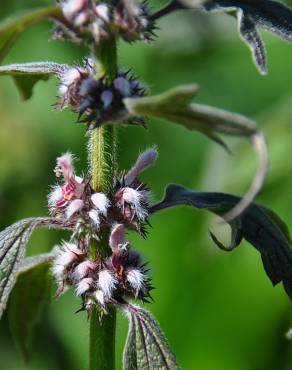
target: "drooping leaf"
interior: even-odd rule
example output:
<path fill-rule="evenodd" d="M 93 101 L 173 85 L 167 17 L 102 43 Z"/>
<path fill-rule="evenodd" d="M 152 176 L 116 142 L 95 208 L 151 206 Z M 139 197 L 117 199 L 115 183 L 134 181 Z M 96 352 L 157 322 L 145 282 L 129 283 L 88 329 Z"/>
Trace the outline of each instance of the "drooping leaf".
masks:
<path fill-rule="evenodd" d="M 223 134 L 248 138 L 251 142 L 259 158 L 259 168 L 248 191 L 238 204 L 226 215 L 226 219 L 231 219 L 237 216 L 251 203 L 262 188 L 267 173 L 268 157 L 265 139 L 262 133 L 257 127 L 255 122 L 241 115 L 204 105 L 191 103 L 199 88 L 195 85 L 185 85 L 167 91 L 159 95 L 133 99 L 129 98 L 124 100 L 126 106 L 130 113 L 134 115 L 148 116 L 152 117 L 161 118 L 181 125 L 188 129 L 198 131 L 215 141 L 226 146 L 218 135 Z"/>
<path fill-rule="evenodd" d="M 231 250 L 238 246 L 243 238 L 255 247 L 260 253 L 265 270 L 274 286 L 282 281 L 284 287 L 288 295 L 292 300 L 292 252 L 290 238 L 287 227 L 283 221 L 273 212 L 266 208 L 256 204 L 251 204 L 242 214 L 235 219 L 229 222 L 233 232 L 232 244 L 228 247 L 224 247 L 216 238 L 212 233 L 211 237 L 219 247 L 225 250 Z M 166 189 L 164 199 L 150 209 L 150 213 L 154 213 L 165 208 L 182 205 L 189 205 L 201 209 L 205 209 L 218 215 L 224 219 L 224 215 L 238 203 L 239 198 L 230 194 L 202 192 L 193 191 L 185 188 L 179 185 L 171 184 Z"/>
<path fill-rule="evenodd" d="M 13 64 L 5 66 L 0 66 L 0 76 L 10 76 L 14 79 L 15 83 L 19 90 L 23 99 L 28 100 L 32 96 L 33 88 L 36 83 L 41 80 L 47 81 L 49 77 L 54 75 L 60 77 L 64 72 L 70 68 L 68 65 L 51 62 L 34 62 L 36 63 Z"/>
<path fill-rule="evenodd" d="M 36 255 L 29 257 L 24 258 L 21 262 L 18 269 L 18 275 L 24 274 L 30 270 L 46 265 L 50 265 L 54 257 L 54 253 L 44 253 L 42 254 Z"/>
<path fill-rule="evenodd" d="M 40 8 L 31 10 L 23 14 L 16 17 L 0 23 L 0 62 L 2 61 L 18 38 L 22 32 L 23 32 L 29 27 L 37 23 L 50 19 L 65 22 L 61 10 L 59 6 L 50 6 L 48 7 Z"/>
<path fill-rule="evenodd" d="M 158 323 L 148 311 L 133 305 L 125 305 L 124 309 L 127 313 L 129 318 L 129 330 L 127 340 L 124 351 L 123 364 L 124 370 L 152 370 L 156 369 L 171 370 L 179 370 L 180 368 L 164 334 L 161 330 Z"/>
<path fill-rule="evenodd" d="M 26 361 L 29 360 L 30 348 L 33 331 L 45 304 L 50 303 L 51 297 L 52 278 L 49 271 L 50 267 L 48 261 L 34 266 L 19 274 L 17 281 L 11 295 L 9 303 L 9 322 L 12 335 L 17 345 L 20 349 Z"/>
<path fill-rule="evenodd" d="M 0 233 L 0 317 L 1 317 L 7 303 L 9 295 L 15 283 L 19 265 L 25 254 L 26 245 L 33 230 L 34 219 L 27 220 L 24 220 L 12 225 Z"/>
<path fill-rule="evenodd" d="M 262 28 L 292 43 L 292 9 L 280 2 L 269 0 L 209 0 L 204 6 L 205 9 L 209 11 L 222 11 L 236 16 L 239 24 L 239 30 L 241 37 L 248 45 L 252 52 L 253 58 L 259 70 L 262 74 L 266 74 L 267 70 L 265 52 L 264 46 L 258 33 L 257 28 Z"/>
<path fill-rule="evenodd" d="M 18 222 L 10 226 L 1 232 L 0 233 L 0 319 L 4 310 L 5 310 L 10 293 L 15 283 L 21 263 L 24 257 L 28 241 L 33 231 L 36 227 L 57 228 L 66 229 L 71 228 L 70 224 L 67 225 L 61 221 L 49 218 L 30 218 Z"/>

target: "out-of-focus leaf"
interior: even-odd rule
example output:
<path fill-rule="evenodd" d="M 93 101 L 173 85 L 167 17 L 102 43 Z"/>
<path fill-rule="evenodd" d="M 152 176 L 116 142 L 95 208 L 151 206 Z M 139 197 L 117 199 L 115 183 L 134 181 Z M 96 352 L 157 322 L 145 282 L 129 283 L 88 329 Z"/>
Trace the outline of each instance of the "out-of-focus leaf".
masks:
<path fill-rule="evenodd" d="M 255 122 L 241 115 L 204 105 L 191 103 L 198 90 L 197 85 L 185 85 L 167 91 L 159 95 L 140 98 L 130 98 L 124 99 L 125 104 L 130 113 L 134 115 L 147 116 L 155 117 L 165 119 L 181 125 L 191 130 L 199 131 L 213 140 L 225 146 L 218 134 L 224 134 L 249 138 L 259 158 L 259 168 L 248 191 L 238 204 L 226 215 L 226 219 L 231 219 L 237 216 L 251 203 L 262 188 L 266 176 L 268 164 L 268 154 L 265 139 L 262 133 L 257 127 Z"/>
<path fill-rule="evenodd" d="M 59 6 L 50 6 L 48 7 L 41 8 L 30 10 L 30 11 L 16 17 L 3 22 L 0 25 L 0 62 L 2 61 L 18 38 L 20 34 L 26 30 L 29 27 L 35 24 L 49 19 L 56 20 L 64 22 L 61 10 Z"/>
<path fill-rule="evenodd" d="M 233 232 L 233 243 L 227 248 L 220 243 L 212 233 L 211 237 L 219 247 L 225 250 L 231 250 L 238 246 L 243 238 L 255 247 L 260 253 L 266 273 L 274 285 L 278 284 L 282 281 L 284 287 L 288 295 L 292 300 L 292 251 L 288 229 L 284 222 L 273 212 L 259 205 L 252 204 L 238 217 L 229 223 Z M 181 205 L 189 205 L 201 209 L 205 209 L 218 215 L 224 219 L 224 214 L 230 209 L 239 201 L 238 197 L 232 195 L 221 193 L 198 192 L 187 189 L 179 185 L 172 184 L 167 187 L 164 199 L 150 209 L 151 214 L 169 207 Z"/>
<path fill-rule="evenodd" d="M 164 334 L 161 330 L 158 323 L 148 311 L 133 305 L 125 305 L 124 309 L 127 313 L 129 318 L 129 330 L 124 352 L 123 365 L 124 370 L 152 370 L 156 369 L 173 370 L 178 370 L 180 368 Z"/>
<path fill-rule="evenodd" d="M 5 310 L 10 293 L 15 283 L 21 263 L 24 257 L 28 241 L 33 231 L 36 227 L 57 228 L 66 229 L 71 227 L 60 221 L 49 218 L 30 218 L 18 222 L 8 227 L 0 233 L 0 319 L 4 310 Z"/>
<path fill-rule="evenodd" d="M 34 328 L 45 304 L 50 303 L 51 297 L 51 293 L 52 279 L 49 272 L 50 267 L 48 262 L 33 266 L 18 276 L 17 281 L 10 298 L 9 307 L 9 322 L 12 335 L 17 345 L 20 349 L 25 359 L 29 359 L 30 342 Z"/>
<path fill-rule="evenodd" d="M 288 7 L 280 2 L 269 0 L 209 0 L 204 6 L 205 9 L 209 11 L 222 11 L 237 16 L 241 38 L 245 41 L 252 51 L 253 58 L 259 70 L 263 75 L 267 73 L 265 50 L 257 29 L 261 27 L 274 34 L 292 43 L 292 10 Z"/>
<path fill-rule="evenodd" d="M 0 76 L 11 76 L 14 80 L 20 92 L 23 99 L 26 100 L 32 96 L 33 88 L 36 83 L 41 80 L 47 80 L 50 76 L 54 75 L 60 77 L 64 72 L 70 68 L 68 65 L 51 62 L 34 62 L 36 63 L 14 64 L 0 67 Z"/>

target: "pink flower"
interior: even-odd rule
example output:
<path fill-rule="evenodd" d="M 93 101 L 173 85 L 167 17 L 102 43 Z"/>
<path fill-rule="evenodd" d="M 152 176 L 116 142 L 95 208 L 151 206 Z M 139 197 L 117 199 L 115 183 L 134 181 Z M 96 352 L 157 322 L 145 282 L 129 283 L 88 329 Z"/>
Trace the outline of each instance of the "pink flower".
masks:
<path fill-rule="evenodd" d="M 82 198 L 84 191 L 84 187 L 83 179 L 75 175 L 75 170 L 73 164 L 73 157 L 70 153 L 66 153 L 57 159 L 57 163 L 55 171 L 57 177 L 63 177 L 66 182 L 62 185 L 54 187 L 52 191 L 48 197 L 48 203 L 52 214 L 58 213 L 60 211 L 65 213 L 67 218 L 71 218 L 74 214 L 81 210 L 84 204 Z"/>
<path fill-rule="evenodd" d="M 89 290 L 94 286 L 94 280 L 91 278 L 84 278 L 77 284 L 76 289 L 76 295 L 79 296 L 83 295 L 85 293 Z"/>
<path fill-rule="evenodd" d="M 125 186 L 128 186 L 132 184 L 138 177 L 142 171 L 153 165 L 156 160 L 158 156 L 158 153 L 156 149 L 149 149 L 142 153 L 138 158 L 135 164 L 128 172 L 124 177 L 124 182 Z"/>

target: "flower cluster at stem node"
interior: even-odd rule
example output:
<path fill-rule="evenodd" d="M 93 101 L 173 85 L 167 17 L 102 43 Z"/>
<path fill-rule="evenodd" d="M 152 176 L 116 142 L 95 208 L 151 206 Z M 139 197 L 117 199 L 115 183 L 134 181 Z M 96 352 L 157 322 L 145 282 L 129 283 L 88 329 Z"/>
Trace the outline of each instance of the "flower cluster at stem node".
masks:
<path fill-rule="evenodd" d="M 67 153 L 57 159 L 57 164 L 55 170 L 56 175 L 60 180 L 59 184 L 54 186 L 48 197 L 49 208 L 52 216 L 59 220 L 72 225 L 73 233 L 70 241 L 55 247 L 52 271 L 58 285 L 57 295 L 62 294 L 68 287 L 73 287 L 77 296 L 82 297 L 83 302 L 82 309 L 90 310 L 93 304 L 98 304 L 102 312 L 107 312 L 107 304 L 122 304 L 128 299 L 139 299 L 143 301 L 149 301 L 152 287 L 148 273 L 147 264 L 143 263 L 141 256 L 132 249 L 125 236 L 127 229 L 133 229 L 145 237 L 149 211 L 150 189 L 138 179 L 139 174 L 154 163 L 157 157 L 157 150 L 149 149 L 140 155 L 132 168 L 115 179 L 113 186 L 113 194 L 107 194 L 93 190 L 87 177 L 80 177 L 76 175 L 72 155 Z M 106 245 L 106 254 L 100 253 L 100 244 Z M 95 252 L 93 257 L 92 248 Z"/>

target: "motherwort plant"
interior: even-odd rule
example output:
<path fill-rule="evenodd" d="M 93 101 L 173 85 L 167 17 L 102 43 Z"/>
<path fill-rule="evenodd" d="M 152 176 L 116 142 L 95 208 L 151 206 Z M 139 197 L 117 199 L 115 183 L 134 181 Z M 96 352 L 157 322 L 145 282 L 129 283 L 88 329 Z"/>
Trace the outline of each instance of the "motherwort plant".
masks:
<path fill-rule="evenodd" d="M 0 74 L 13 77 L 24 99 L 31 97 L 35 83 L 55 75 L 58 81 L 58 98 L 54 105 L 57 110 L 71 109 L 79 122 L 84 124 L 89 140 L 88 145 L 89 169 L 78 175 L 74 167 L 74 157 L 69 151 L 57 158 L 55 172 L 57 180 L 48 197 L 49 216 L 25 219 L 10 226 L 0 233 L 0 317 L 5 309 L 11 292 L 17 280 L 22 282 L 30 276 L 30 289 L 37 292 L 31 315 L 25 318 L 27 326 L 32 327 L 36 314 L 50 288 L 39 281 L 48 281 L 47 277 L 54 277 L 57 297 L 71 289 L 80 300 L 80 311 L 85 311 L 90 321 L 90 347 L 89 366 L 91 370 L 109 370 L 115 368 L 115 314 L 117 309 L 124 311 L 129 319 L 129 331 L 124 353 L 123 365 L 125 370 L 180 369 L 179 364 L 157 322 L 140 304 L 151 301 L 152 284 L 149 273 L 150 263 L 146 263 L 127 239 L 127 232 L 131 230 L 146 239 L 152 214 L 169 207 L 184 205 L 207 210 L 217 215 L 230 225 L 232 232 L 231 245 L 225 246 L 211 233 L 212 240 L 223 250 L 231 251 L 245 239 L 260 252 L 265 271 L 273 284 L 282 283 L 287 294 L 292 298 L 292 249 L 286 226 L 274 212 L 252 202 L 263 186 L 267 168 L 267 149 L 264 136 L 253 121 L 240 115 L 192 102 L 198 90 L 196 85 L 179 86 L 153 97 L 132 71 L 124 71 L 117 61 L 117 47 L 120 40 L 127 42 L 154 42 L 159 33 L 158 24 L 161 17 L 180 10 L 200 12 L 223 12 L 237 18 L 240 36 L 250 48 L 256 65 L 262 75 L 267 72 L 265 50 L 257 29 L 263 28 L 287 40 L 292 42 L 292 11 L 283 4 L 268 0 L 215 1 L 211 0 L 174 0 L 154 13 L 148 3 L 131 0 L 100 1 L 91 0 L 62 0 L 56 5 L 35 10 L 0 25 L 0 59 L 4 58 L 20 33 L 33 24 L 49 19 L 54 25 L 52 37 L 88 47 L 88 54 L 79 65 L 58 64 L 54 62 L 41 62 L 0 66 Z M 155 147 L 142 152 L 129 170 L 121 171 L 118 167 L 116 133 L 120 125 L 147 125 L 147 117 L 155 117 L 167 120 L 203 134 L 228 149 L 220 135 L 230 135 L 248 138 L 258 156 L 259 166 L 248 192 L 241 198 L 229 194 L 198 192 L 173 184 L 167 186 L 164 198 L 157 204 L 152 203 L 151 184 L 144 184 L 139 177 L 141 172 L 154 165 L 159 154 Z M 25 258 L 26 245 L 33 231 L 37 227 L 56 228 L 70 230 L 70 237 L 53 248 L 51 253 Z M 26 337 L 18 336 L 20 347 L 26 347 Z M 25 290 L 17 294 L 26 294 Z"/>

